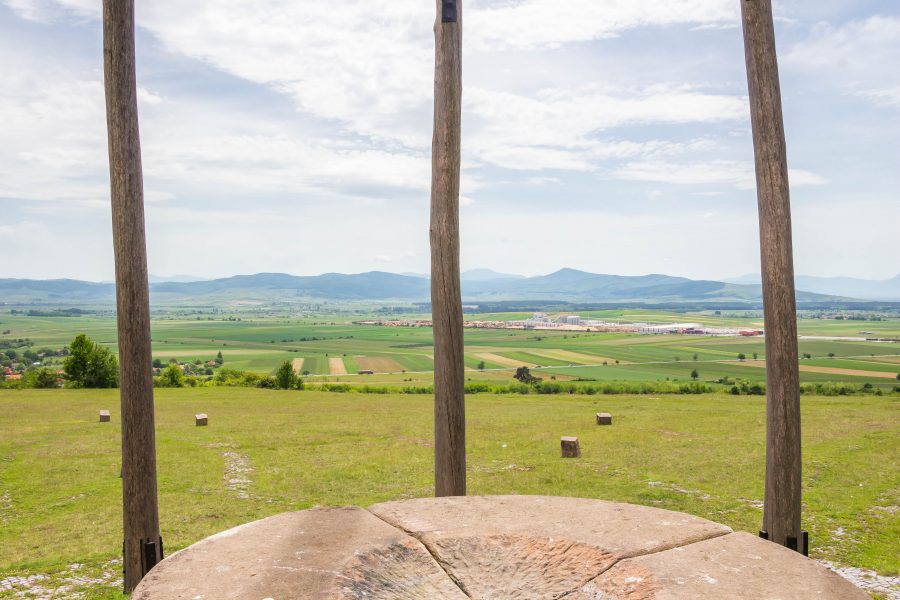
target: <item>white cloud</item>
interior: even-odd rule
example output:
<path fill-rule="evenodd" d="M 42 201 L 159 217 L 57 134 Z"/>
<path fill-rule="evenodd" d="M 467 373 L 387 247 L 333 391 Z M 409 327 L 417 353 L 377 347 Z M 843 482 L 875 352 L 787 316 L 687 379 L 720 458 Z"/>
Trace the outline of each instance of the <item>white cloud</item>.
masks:
<path fill-rule="evenodd" d="M 625 180 L 644 181 L 686 185 L 729 184 L 741 190 L 755 189 L 755 176 L 753 163 L 748 162 L 724 160 L 714 160 L 709 162 L 677 163 L 662 161 L 644 161 L 627 163 L 613 171 L 612 176 Z M 828 179 L 809 171 L 800 169 L 789 169 L 788 176 L 791 187 L 818 186 L 829 183 Z"/>
<path fill-rule="evenodd" d="M 828 184 L 830 181 L 825 177 L 809 171 L 801 169 L 789 169 L 788 179 L 792 187 L 803 186 L 819 186 Z"/>
<path fill-rule="evenodd" d="M 375 186 L 427 190 L 433 65 L 432 6 L 417 0 L 405 0 L 373 8 L 361 0 L 336 3 L 328 0 L 222 3 L 209 0 L 186 3 L 163 0 L 138 5 L 138 24 L 154 33 L 167 50 L 204 61 L 222 71 L 287 94 L 303 112 L 355 137 L 350 141 L 318 136 L 300 138 L 279 132 L 260 115 L 227 115 L 215 106 L 219 119 L 200 108 L 140 87 L 145 169 L 150 179 L 214 182 L 220 185 L 267 191 L 326 191 L 330 188 Z M 596 82 L 573 89 L 551 88 L 529 94 L 467 86 L 464 92 L 464 167 L 486 164 L 517 170 L 595 170 L 603 161 L 685 152 L 691 145 L 660 141 L 597 140 L 598 132 L 626 125 L 657 123 L 711 123 L 746 118 L 744 98 L 708 93 L 683 85 L 655 84 L 636 89 L 619 89 Z M 629 2 L 604 3 L 601 10 L 586 2 L 565 9 L 556 19 L 572 18 L 575 25 L 589 23 L 596 38 L 640 26 L 687 22 L 718 23 L 733 17 L 725 2 L 682 0 L 671 3 L 651 1 L 655 5 L 638 10 Z M 102 90 L 97 80 L 77 81 L 67 72 L 68 86 L 83 85 L 84 91 L 46 89 L 47 73 L 38 71 L 30 85 L 47 99 L 90 103 L 91 114 L 70 115 L 82 124 L 91 143 L 53 144 L 54 152 L 33 153 L 28 159 L 98 165 L 103 162 Z M 478 25 L 546 12 L 548 4 L 537 0 L 500 7 L 475 5 L 467 11 L 467 39 L 479 39 Z M 25 16 L 63 11 L 96 15 L 98 4 L 84 0 L 37 1 L 16 0 L 10 6 Z M 583 39 L 578 28 L 567 33 L 566 41 Z M 470 190 L 479 185 L 472 175 L 464 173 Z M 56 110 L 47 124 L 66 115 Z M 248 133 L 254 124 L 265 132 Z M 48 125 L 53 131 L 70 128 Z M 11 91 L 23 87 L 6 83 Z"/>
<path fill-rule="evenodd" d="M 138 2 L 139 43 L 144 67 L 139 95 L 152 270 L 183 273 L 185 256 L 216 275 L 265 269 L 302 273 L 372 269 L 389 257 L 395 270 L 426 270 L 433 71 L 433 3 L 411 0 L 375 5 L 363 0 L 199 0 Z M 754 186 L 743 77 L 737 31 L 731 48 L 720 47 L 720 30 L 738 24 L 736 0 L 465 0 L 462 211 L 465 256 L 475 257 L 474 268 L 497 256 L 502 270 L 553 270 L 578 255 L 597 259 L 577 266 L 617 272 L 660 271 L 658 244 L 647 244 L 645 217 L 623 218 L 677 196 L 697 207 L 710 226 L 674 258 L 686 265 L 709 244 L 727 243 L 751 221 L 719 212 Z M 50 24 L 29 23 L 16 43 L 0 40 L 5 75 L 0 81 L 0 208 L 12 207 L 23 234 L 42 240 L 72 226 L 71 219 L 91 210 L 83 236 L 104 241 L 96 249 L 106 253 L 109 221 L 105 123 L 97 35 L 100 0 L 4 0 L 21 17 Z M 819 25 L 802 43 L 808 17 L 781 29 L 785 78 L 809 77 L 790 89 L 808 89 L 810 80 L 884 106 L 900 106 L 896 17 L 875 17 L 841 25 Z M 793 121 L 792 155 L 806 168 L 789 172 L 792 186 L 816 185 L 816 199 L 836 194 L 846 176 L 821 162 L 801 117 Z M 567 220 L 576 213 L 580 223 L 623 229 L 598 248 L 596 237 L 572 236 Z M 729 273 L 736 269 L 707 256 L 693 262 L 693 274 Z M 753 230 L 727 262 L 757 262 Z M 94 56 L 68 57 L 79 36 L 94 36 Z M 549 224 L 540 258 L 532 252 L 533 223 Z M 678 35 L 676 57 L 660 56 L 656 38 Z M 52 274 L 52 260 L 29 261 Z M 196 73 L 199 79 L 184 86 L 179 78 Z M 611 214 L 592 212 L 602 199 Z M 658 223 L 673 221 L 672 213 L 661 212 Z M 823 103 L 822 114 L 841 119 Z M 631 41 L 629 31 L 644 27 Z"/>
<path fill-rule="evenodd" d="M 866 98 L 879 106 L 900 108 L 900 84 L 898 86 L 876 89 L 865 90 L 857 93 L 857 95 Z"/>
<path fill-rule="evenodd" d="M 729 0 L 578 0 L 520 0 L 493 5 L 478 2 L 464 14 L 468 40 L 475 48 L 506 49 L 554 48 L 566 43 L 587 41 L 619 35 L 624 31 L 638 27 L 683 24 L 715 26 L 738 23 L 738 6 Z"/>
<path fill-rule="evenodd" d="M 878 105 L 900 107 L 900 70 L 897 66 L 900 62 L 900 17 L 875 15 L 865 19 L 848 22 L 839 26 L 823 23 L 815 27 L 809 37 L 790 48 L 784 58 L 785 65 L 789 68 L 799 69 L 814 75 L 849 94 L 866 98 Z"/>
<path fill-rule="evenodd" d="M 543 169 L 589 170 L 597 167 L 599 161 L 629 157 L 676 153 L 691 147 L 696 150 L 710 142 L 673 143 L 664 141 L 637 142 L 596 139 L 598 133 L 621 126 L 660 123 L 709 123 L 745 119 L 747 114 L 746 100 L 738 97 L 708 94 L 683 86 L 675 87 L 658 85 L 636 90 L 616 90 L 594 84 L 577 89 L 554 89 L 539 91 L 534 98 L 503 92 L 471 89 L 466 92 L 467 124 L 473 131 L 466 136 L 465 149 L 479 160 L 512 169 L 536 170 Z"/>
<path fill-rule="evenodd" d="M 12 50 L 0 41 L 0 51 L 5 56 L 3 76 L 0 82 L 0 197 L 41 200 L 58 200 L 84 207 L 105 197 L 105 185 L 84 175 L 102 173 L 106 166 L 106 145 L 105 116 L 101 82 L 92 72 L 78 77 L 65 68 L 41 63 Z"/>
<path fill-rule="evenodd" d="M 749 163 L 737 161 L 718 160 L 714 161 L 685 164 L 660 161 L 644 161 L 627 163 L 613 171 L 613 176 L 618 178 L 627 180 L 646 181 L 684 185 L 729 184 L 741 189 L 748 189 L 754 186 L 753 166 Z"/>

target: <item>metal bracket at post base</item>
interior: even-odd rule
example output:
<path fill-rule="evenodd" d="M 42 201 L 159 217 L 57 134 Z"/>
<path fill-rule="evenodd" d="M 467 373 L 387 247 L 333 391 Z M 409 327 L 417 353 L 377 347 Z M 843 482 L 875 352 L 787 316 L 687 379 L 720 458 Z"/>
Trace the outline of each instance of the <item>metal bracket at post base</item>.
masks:
<path fill-rule="evenodd" d="M 142 570 L 141 577 L 145 576 L 164 556 L 163 541 L 161 536 L 155 541 L 147 539 L 142 539 L 140 543 L 141 560 Z M 125 543 L 123 540 L 123 575 L 126 571 L 125 550 Z M 156 548 L 159 547 L 159 561 L 157 558 Z"/>
<path fill-rule="evenodd" d="M 808 531 L 801 531 L 800 544 L 798 549 L 798 541 L 796 537 L 788 536 L 784 545 L 788 548 L 802 553 L 804 556 L 808 557 L 809 547 L 809 536 Z M 759 537 L 768 540 L 768 532 L 765 530 L 759 530 Z"/>

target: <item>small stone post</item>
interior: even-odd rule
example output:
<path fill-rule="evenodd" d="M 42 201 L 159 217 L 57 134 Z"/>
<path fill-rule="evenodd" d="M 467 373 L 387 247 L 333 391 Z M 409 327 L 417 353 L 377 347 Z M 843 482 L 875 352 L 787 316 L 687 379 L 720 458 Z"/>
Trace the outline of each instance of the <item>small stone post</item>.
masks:
<path fill-rule="evenodd" d="M 577 437 L 571 436 L 561 436 L 561 442 L 562 458 L 577 458 L 581 456 L 579 441 Z"/>
<path fill-rule="evenodd" d="M 208 426 L 208 419 L 207 414 L 203 413 L 195 414 L 195 426 Z"/>
<path fill-rule="evenodd" d="M 104 422 L 110 422 L 110 411 L 108 410 L 100 410 L 99 413 L 99 422 L 103 423 Z"/>
<path fill-rule="evenodd" d="M 612 425 L 612 418 L 610 413 L 601 412 L 596 414 L 596 421 L 597 425 Z"/>

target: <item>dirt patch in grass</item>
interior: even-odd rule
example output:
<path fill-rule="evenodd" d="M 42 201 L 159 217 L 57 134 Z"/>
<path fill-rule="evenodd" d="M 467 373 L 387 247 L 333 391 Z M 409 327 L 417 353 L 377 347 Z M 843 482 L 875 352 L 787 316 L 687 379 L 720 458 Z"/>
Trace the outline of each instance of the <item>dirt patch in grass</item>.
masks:
<path fill-rule="evenodd" d="M 900 364 L 900 356 L 877 356 L 870 359 L 874 362 L 879 362 L 893 364 Z"/>
<path fill-rule="evenodd" d="M 343 360 L 341 357 L 329 357 L 329 366 L 330 374 L 335 375 L 343 375 L 348 374 Z"/>
<path fill-rule="evenodd" d="M 528 353 L 553 359 L 568 361 L 574 364 L 596 365 L 604 362 L 615 363 L 615 359 L 607 357 L 581 353 L 562 349 L 550 349 L 548 350 L 528 349 Z M 629 364 L 624 361 L 620 361 L 620 364 Z"/>
<path fill-rule="evenodd" d="M 225 464 L 223 478 L 226 488 L 236 494 L 238 498 L 245 499 L 249 499 L 249 487 L 252 483 L 250 476 L 253 470 L 251 466 L 249 456 L 235 451 L 227 451 L 222 454 Z"/>
<path fill-rule="evenodd" d="M 534 367 L 534 364 L 528 364 L 521 360 L 507 357 L 492 353 L 475 353 L 474 356 L 482 360 L 509 367 L 518 367 L 525 366 Z"/>
<path fill-rule="evenodd" d="M 818 373 L 849 376 L 882 378 L 889 379 L 896 379 L 896 374 L 888 372 L 840 368 L 836 368 L 801 364 L 798 369 L 803 372 Z M 765 361 L 756 360 L 754 361 L 729 361 L 728 364 L 732 364 L 744 366 L 765 368 Z"/>
<path fill-rule="evenodd" d="M 405 370 L 402 366 L 391 358 L 380 356 L 362 356 L 357 358 L 357 362 L 361 370 L 370 370 L 379 373 L 399 372 Z"/>

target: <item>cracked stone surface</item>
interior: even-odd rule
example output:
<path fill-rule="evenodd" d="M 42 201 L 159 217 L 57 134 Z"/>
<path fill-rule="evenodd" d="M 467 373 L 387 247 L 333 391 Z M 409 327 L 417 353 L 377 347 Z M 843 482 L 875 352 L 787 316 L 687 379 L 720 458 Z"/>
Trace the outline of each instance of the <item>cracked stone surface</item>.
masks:
<path fill-rule="evenodd" d="M 662 550 L 729 533 L 728 527 L 697 517 L 649 507 L 587 499 L 537 496 L 430 498 L 378 504 L 370 508 L 373 513 L 421 540 L 470 597 L 522 599 L 558 598 L 582 585 L 623 558 Z"/>
<path fill-rule="evenodd" d="M 240 526 L 205 539 L 167 558 L 147 574 L 132 596 L 132 600 L 166 600 L 170 599 L 211 600 L 239 599 L 243 600 L 328 599 L 342 600 L 402 598 L 412 600 L 440 598 L 459 600 L 466 598 L 418 541 L 384 522 L 369 512 L 360 508 L 320 509 L 316 508 L 272 517 Z"/>
<path fill-rule="evenodd" d="M 685 600 L 697 598 L 725 598 L 799 600 L 871 600 L 870 596 L 827 568 L 792 551 L 747 533 L 739 532 L 658 553 L 637 557 L 620 562 L 566 598 L 570 600 L 635 600 L 649 598 L 656 600 Z"/>
<path fill-rule="evenodd" d="M 167 558 L 149 573 L 132 596 L 134 600 L 188 599 L 193 600 L 232 599 L 285 600 L 291 599 L 368 600 L 462 599 L 497 600 L 565 599 L 570 600 L 647 600 L 731 598 L 797 600 L 802 598 L 864 600 L 868 596 L 838 576 L 797 553 L 705 519 L 655 508 L 585 499 L 533 496 L 431 498 L 383 503 L 369 508 L 315 509 L 279 515 L 219 533 Z"/>

